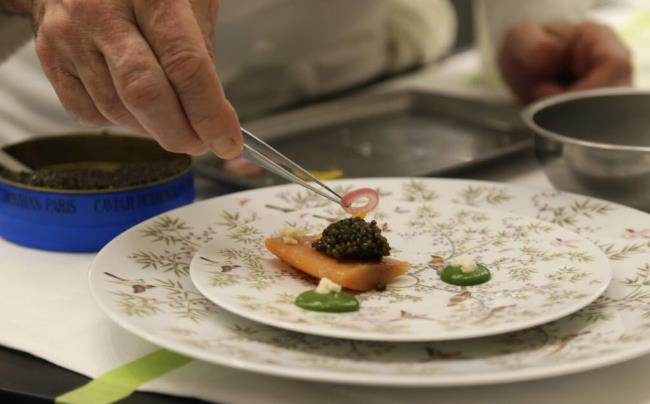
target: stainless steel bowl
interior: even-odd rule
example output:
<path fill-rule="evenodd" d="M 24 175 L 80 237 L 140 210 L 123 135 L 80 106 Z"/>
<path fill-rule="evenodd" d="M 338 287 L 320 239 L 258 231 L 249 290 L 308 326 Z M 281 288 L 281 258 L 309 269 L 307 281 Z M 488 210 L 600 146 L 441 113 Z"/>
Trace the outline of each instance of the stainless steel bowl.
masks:
<path fill-rule="evenodd" d="M 536 154 L 546 174 L 555 187 L 559 189 L 599 197 L 650 212 L 650 91 L 641 91 L 628 88 L 611 88 L 578 92 L 546 99 L 532 105 L 524 110 L 523 119 L 535 134 Z"/>

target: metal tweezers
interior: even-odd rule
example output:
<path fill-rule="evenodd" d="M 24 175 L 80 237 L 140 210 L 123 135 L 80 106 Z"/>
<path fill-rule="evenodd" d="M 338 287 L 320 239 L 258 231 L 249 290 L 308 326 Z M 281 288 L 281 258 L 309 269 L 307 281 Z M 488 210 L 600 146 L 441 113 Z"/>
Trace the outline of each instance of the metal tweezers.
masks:
<path fill-rule="evenodd" d="M 241 129 L 244 139 L 244 144 L 242 152 L 243 157 L 288 180 L 289 181 L 302 186 L 340 205 L 343 205 L 341 196 L 316 178 L 308 171 L 279 152 L 267 143 L 257 137 L 242 127 Z M 294 171 L 298 173 L 322 187 L 321 190 L 294 174 Z"/>

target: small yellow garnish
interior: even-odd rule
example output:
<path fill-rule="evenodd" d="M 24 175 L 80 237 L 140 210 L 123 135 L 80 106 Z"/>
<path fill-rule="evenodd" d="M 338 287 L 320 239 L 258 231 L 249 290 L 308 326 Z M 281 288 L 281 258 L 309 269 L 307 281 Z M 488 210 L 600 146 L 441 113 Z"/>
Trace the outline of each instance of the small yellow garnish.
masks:
<path fill-rule="evenodd" d="M 284 236 L 283 235 L 282 239 L 285 244 L 293 245 L 297 245 L 298 243 L 298 241 L 297 240 L 290 237 Z"/>
<path fill-rule="evenodd" d="M 282 241 L 286 244 L 297 245 L 300 240 L 305 234 L 299 229 L 295 227 L 289 225 L 285 225 L 285 226 L 279 235 L 282 237 Z"/>
<path fill-rule="evenodd" d="M 332 170 L 308 170 L 310 174 L 319 180 L 331 180 L 340 178 L 344 176 L 344 171 L 340 169 L 334 169 Z M 295 170 L 293 174 L 305 180 L 309 180 L 305 176 Z"/>
<path fill-rule="evenodd" d="M 323 294 L 327 294 L 331 292 L 333 292 L 337 293 L 341 291 L 342 287 L 329 279 L 324 277 L 325 278 L 321 278 L 319 283 L 316 289 L 315 290 L 316 293 Z"/>
<path fill-rule="evenodd" d="M 367 217 L 367 212 L 360 212 L 353 216 L 358 217 L 365 220 L 366 215 Z"/>
<path fill-rule="evenodd" d="M 459 266 L 462 272 L 466 274 L 472 273 L 477 270 L 478 265 L 476 261 L 470 259 L 466 259 L 464 260 L 456 260 L 452 262 L 453 267 L 454 266 Z"/>
<path fill-rule="evenodd" d="M 315 177 L 320 180 L 330 180 L 337 179 L 343 177 L 344 173 L 344 171 L 340 169 L 334 169 L 332 170 L 319 171 L 317 170 L 310 170 L 310 173 Z"/>

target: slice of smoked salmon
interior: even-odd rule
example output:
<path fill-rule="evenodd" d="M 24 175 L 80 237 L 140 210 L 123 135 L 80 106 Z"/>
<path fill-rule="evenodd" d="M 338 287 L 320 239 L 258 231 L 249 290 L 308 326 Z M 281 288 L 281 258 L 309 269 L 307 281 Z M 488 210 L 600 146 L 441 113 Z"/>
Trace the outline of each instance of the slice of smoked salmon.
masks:
<path fill-rule="evenodd" d="M 405 273 L 409 268 L 409 263 L 390 258 L 385 258 L 379 262 L 347 261 L 339 261 L 318 251 L 311 246 L 311 240 L 306 238 L 302 240 L 297 244 L 286 244 L 280 236 L 266 239 L 265 244 L 268 250 L 278 257 L 279 259 L 295 268 L 319 279 L 325 277 L 346 288 L 359 291 L 365 291 L 373 289 L 380 285 L 385 285 L 389 283 L 395 278 Z"/>

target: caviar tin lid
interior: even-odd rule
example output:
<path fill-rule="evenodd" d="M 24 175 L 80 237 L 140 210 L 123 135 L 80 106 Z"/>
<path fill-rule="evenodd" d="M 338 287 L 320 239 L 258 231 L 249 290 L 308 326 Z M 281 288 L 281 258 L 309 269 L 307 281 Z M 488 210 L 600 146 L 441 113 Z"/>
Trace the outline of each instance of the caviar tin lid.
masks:
<path fill-rule="evenodd" d="M 82 133 L 42 137 L 3 147 L 6 152 L 33 169 L 33 173 L 12 173 L 0 167 L 0 237 L 24 246 L 48 250 L 72 252 L 96 252 L 117 235 L 135 224 L 166 211 L 192 202 L 194 198 L 192 161 L 189 156 L 170 153 L 162 149 L 155 141 L 137 136 L 106 134 L 86 134 Z"/>

